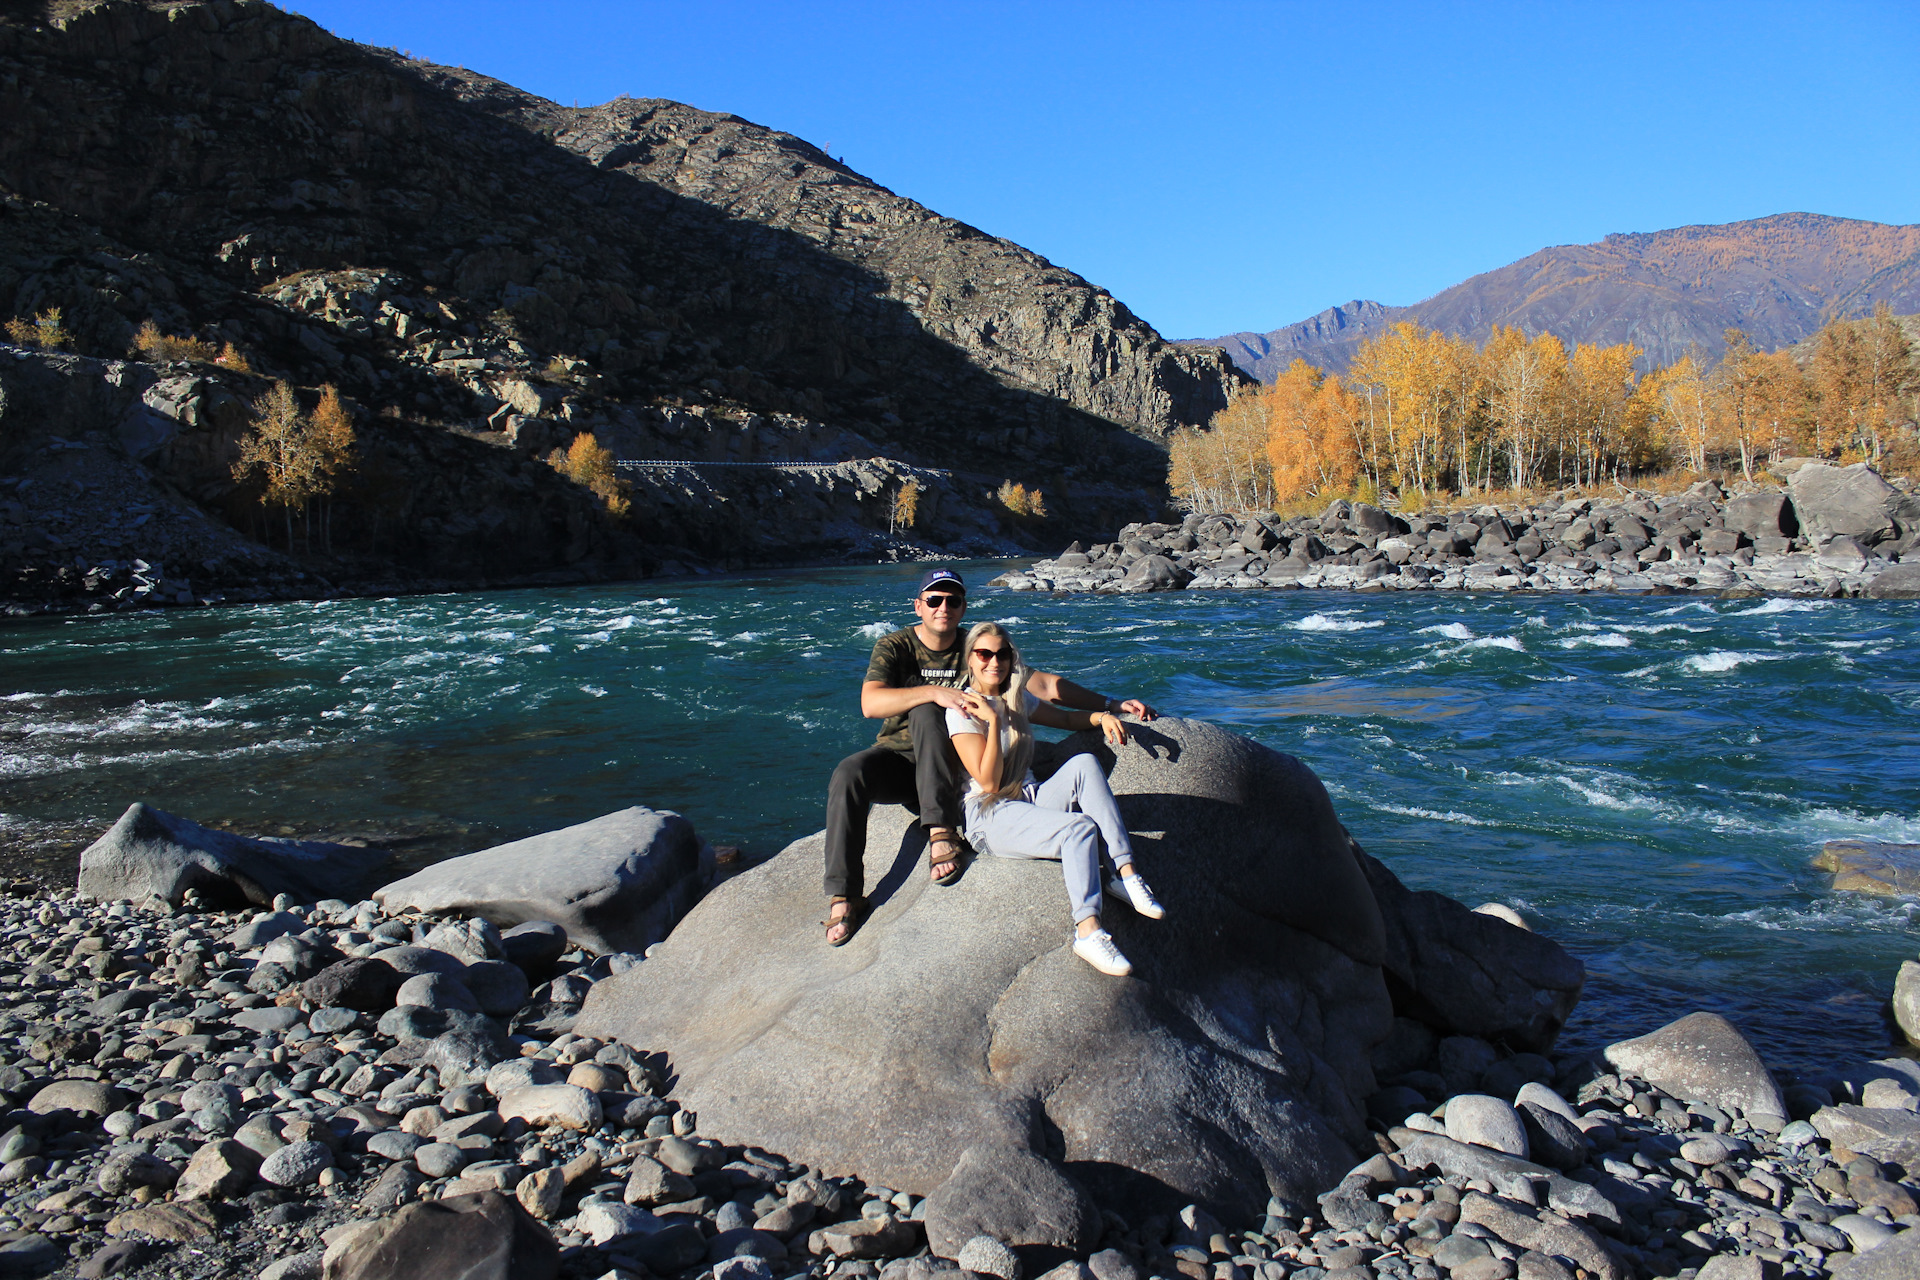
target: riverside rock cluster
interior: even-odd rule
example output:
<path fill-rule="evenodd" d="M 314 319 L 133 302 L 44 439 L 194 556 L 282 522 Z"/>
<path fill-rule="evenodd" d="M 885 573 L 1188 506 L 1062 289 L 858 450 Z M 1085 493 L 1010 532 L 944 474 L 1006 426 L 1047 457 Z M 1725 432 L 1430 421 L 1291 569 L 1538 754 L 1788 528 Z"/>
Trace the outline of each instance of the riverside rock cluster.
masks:
<path fill-rule="evenodd" d="M 1345 588 L 1359 590 L 1596 590 L 1910 598 L 1920 594 L 1920 565 L 1906 560 L 1920 544 L 1920 499 L 1904 480 L 1891 484 L 1865 463 L 1842 468 L 1798 458 L 1784 489 L 1738 482 L 1730 493 L 1709 479 L 1679 495 L 1627 494 L 1617 499 L 1553 498 L 1530 506 L 1396 514 L 1366 503 L 1335 501 L 1318 517 L 1190 515 L 1178 524 L 1128 524 L 1112 543 L 1070 547 L 1059 556 L 996 579 L 1013 590 L 1122 593 L 1172 589 Z"/>

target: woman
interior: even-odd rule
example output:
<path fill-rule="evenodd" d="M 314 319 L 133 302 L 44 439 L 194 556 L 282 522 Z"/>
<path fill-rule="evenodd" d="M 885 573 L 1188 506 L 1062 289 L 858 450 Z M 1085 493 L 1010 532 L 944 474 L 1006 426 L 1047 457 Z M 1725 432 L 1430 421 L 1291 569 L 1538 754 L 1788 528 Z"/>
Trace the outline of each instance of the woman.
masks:
<path fill-rule="evenodd" d="M 1024 688 L 1027 672 L 1006 630 L 990 621 L 973 627 L 964 643 L 969 676 L 962 694 L 967 709 L 946 712 L 949 733 L 972 782 L 963 801 L 968 839 L 977 848 L 1000 857 L 1061 860 L 1076 925 L 1075 953 L 1103 973 L 1125 977 L 1133 967 L 1100 924 L 1102 844 L 1117 876 L 1106 881 L 1107 893 L 1130 902 L 1142 916 L 1160 920 L 1166 913 L 1134 866 L 1129 839 L 1104 775 L 1091 755 L 1075 754 L 1044 785 L 1037 782 L 1031 770 L 1034 743 L 1030 723 L 1075 730 L 1101 726 L 1110 745 L 1121 746 L 1128 740 L 1125 725 L 1111 713 L 1071 711 L 1042 702 Z"/>

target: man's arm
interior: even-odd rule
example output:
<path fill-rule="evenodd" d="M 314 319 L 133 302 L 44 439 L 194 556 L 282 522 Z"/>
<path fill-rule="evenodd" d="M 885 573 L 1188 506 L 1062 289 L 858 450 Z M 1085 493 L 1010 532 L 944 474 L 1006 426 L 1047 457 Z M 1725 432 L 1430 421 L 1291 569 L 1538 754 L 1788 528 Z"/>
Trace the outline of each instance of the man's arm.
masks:
<path fill-rule="evenodd" d="M 1159 713 L 1139 699 L 1110 699 L 1055 674 L 1034 670 L 1028 676 L 1026 687 L 1042 700 L 1079 710 L 1114 712 L 1125 712 L 1145 721 L 1156 719 Z"/>
<path fill-rule="evenodd" d="M 861 710 L 864 717 L 884 719 L 894 715 L 903 714 L 924 703 L 934 702 L 948 709 L 964 709 L 965 704 L 958 689 L 942 685 L 924 685 L 902 688 L 890 686 L 881 681 L 867 680 L 861 685 Z"/>

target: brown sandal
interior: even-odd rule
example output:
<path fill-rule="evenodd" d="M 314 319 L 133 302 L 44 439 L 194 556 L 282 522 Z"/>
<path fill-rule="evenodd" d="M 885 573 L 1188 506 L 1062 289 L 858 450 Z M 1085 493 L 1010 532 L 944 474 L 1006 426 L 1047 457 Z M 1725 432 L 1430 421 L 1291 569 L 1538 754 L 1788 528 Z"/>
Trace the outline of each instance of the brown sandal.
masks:
<path fill-rule="evenodd" d="M 957 836 L 950 832 L 946 835 L 930 837 L 928 848 L 929 864 L 934 884 L 943 886 L 951 884 L 959 878 L 962 869 L 960 861 L 963 847 Z M 935 849 L 945 847 L 947 853 L 945 857 L 935 856 Z"/>
<path fill-rule="evenodd" d="M 864 899 L 835 898 L 830 901 L 828 918 L 820 923 L 828 930 L 826 940 L 829 946 L 836 947 L 844 945 L 857 930 L 865 915 L 866 904 Z M 844 931 L 837 938 L 833 936 L 832 929 L 844 925 Z M 835 913 L 834 907 L 845 907 L 841 912 Z"/>

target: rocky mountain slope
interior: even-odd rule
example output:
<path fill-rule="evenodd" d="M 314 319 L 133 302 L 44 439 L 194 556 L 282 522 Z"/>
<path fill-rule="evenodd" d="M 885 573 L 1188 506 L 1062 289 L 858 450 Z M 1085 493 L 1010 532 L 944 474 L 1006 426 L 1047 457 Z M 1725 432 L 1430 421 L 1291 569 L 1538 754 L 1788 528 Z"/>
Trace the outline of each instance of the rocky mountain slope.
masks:
<path fill-rule="evenodd" d="M 1204 421 L 1243 378 L 1220 354 L 1171 346 L 1103 290 L 1027 251 L 893 195 L 789 134 L 662 100 L 630 100 L 566 109 L 482 76 L 350 43 L 258 0 L 108 3 L 12 7 L 0 22 L 0 309 L 24 319 L 59 306 L 79 356 L 117 361 L 142 322 L 241 352 L 256 377 L 204 362 L 139 373 L 135 399 L 167 381 L 181 431 L 205 435 L 163 477 L 174 492 L 245 525 L 228 473 L 247 404 L 273 377 L 338 386 L 355 412 L 363 459 L 332 523 L 334 576 L 648 572 L 668 563 L 738 565 L 870 554 L 907 467 L 932 491 L 914 536 L 933 545 L 994 546 L 1038 532 L 991 500 L 1002 479 L 1044 490 L 1049 540 L 1068 527 L 1112 525 L 1160 498 L 1159 442 L 1171 428 Z M 830 497 L 798 472 L 662 471 L 636 489 L 631 518 L 609 521 L 578 486 L 554 485 L 539 459 L 585 429 L 623 457 L 796 464 L 890 458 L 893 472 Z M 0 410 L 0 483 L 49 462 L 34 426 Z M 9 580 L 35 562 L 34 504 L 0 489 L 25 533 L 0 542 Z M 82 380 L 125 378 L 110 365 L 54 363 Z M 96 447 L 115 449 L 121 422 L 100 419 Z M 45 487 L 91 483 L 54 474 Z"/>
<path fill-rule="evenodd" d="M 1484 341 L 1495 325 L 1556 334 L 1569 342 L 1638 344 L 1651 364 L 1671 364 L 1695 343 L 1717 358 L 1728 326 L 1743 329 L 1765 351 L 1801 342 L 1834 316 L 1866 315 L 1883 300 L 1897 313 L 1920 311 L 1920 225 L 1896 226 L 1803 213 L 1791 213 L 1743 222 L 1608 236 L 1596 244 L 1553 247 L 1461 283 L 1405 308 L 1358 300 L 1264 334 L 1244 333 L 1194 342 L 1196 349 L 1224 346 L 1238 367 L 1269 383 L 1297 357 L 1334 372 L 1344 371 L 1362 340 L 1399 320 Z"/>

